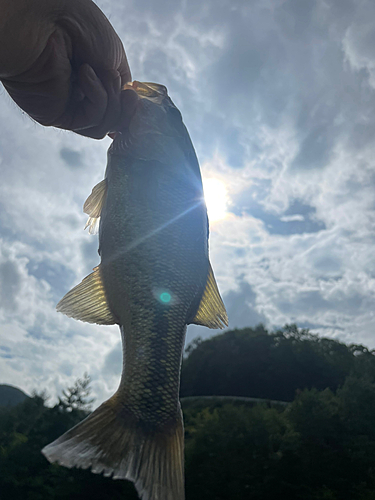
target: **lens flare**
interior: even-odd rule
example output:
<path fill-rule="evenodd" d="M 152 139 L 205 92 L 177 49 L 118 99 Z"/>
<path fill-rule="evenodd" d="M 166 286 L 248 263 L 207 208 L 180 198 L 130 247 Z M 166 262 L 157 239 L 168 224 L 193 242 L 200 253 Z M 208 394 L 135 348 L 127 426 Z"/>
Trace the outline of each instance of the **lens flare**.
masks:
<path fill-rule="evenodd" d="M 161 302 L 165 303 L 169 303 L 171 300 L 171 296 L 168 292 L 165 292 L 161 293 L 159 297 L 161 301 Z"/>
<path fill-rule="evenodd" d="M 203 179 L 204 195 L 208 213 L 209 220 L 212 222 L 222 219 L 226 216 L 227 212 L 227 190 L 224 183 L 218 179 L 213 178 Z"/>

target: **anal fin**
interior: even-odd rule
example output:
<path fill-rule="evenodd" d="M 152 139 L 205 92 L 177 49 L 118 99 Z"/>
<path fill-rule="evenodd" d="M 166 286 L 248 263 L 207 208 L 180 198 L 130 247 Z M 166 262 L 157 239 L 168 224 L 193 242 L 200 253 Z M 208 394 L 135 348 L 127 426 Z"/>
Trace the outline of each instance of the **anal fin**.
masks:
<path fill-rule="evenodd" d="M 228 326 L 228 318 L 226 310 L 218 289 L 211 265 L 209 262 L 209 268 L 206 287 L 197 312 L 192 322 L 193 324 L 205 326 L 212 329 L 222 329 L 226 326 Z"/>
<path fill-rule="evenodd" d="M 56 306 L 57 311 L 75 319 L 86 322 L 107 325 L 115 324 L 118 322 L 113 314 L 110 310 L 106 297 L 100 271 L 100 266 L 97 266 L 92 273 L 82 280 L 82 282 L 76 286 L 66 294 Z"/>

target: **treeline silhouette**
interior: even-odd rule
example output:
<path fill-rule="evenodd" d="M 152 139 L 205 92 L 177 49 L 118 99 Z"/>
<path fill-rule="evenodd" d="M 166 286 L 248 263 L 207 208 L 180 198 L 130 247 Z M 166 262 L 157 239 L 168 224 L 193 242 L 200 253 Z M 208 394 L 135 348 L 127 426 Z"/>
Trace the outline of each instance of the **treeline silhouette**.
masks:
<path fill-rule="evenodd" d="M 198 398 L 182 400 L 185 421 L 186 449 L 186 500 L 229 500 L 287 498 L 291 500 L 369 500 L 375 498 L 375 352 L 361 345 L 347 345 L 331 339 L 322 339 L 292 324 L 276 332 L 269 332 L 262 326 L 231 331 L 205 341 L 195 341 L 188 347 L 182 369 L 181 396 L 227 396 L 256 397 L 266 400 L 261 404 L 252 404 L 241 399 L 232 401 Z M 89 414 L 89 377 L 85 376 L 65 391 L 53 408 L 47 408 L 45 393 L 37 394 L 14 407 L 0 410 L 0 498 L 19 500 L 70 499 L 75 500 L 138 499 L 131 482 L 116 481 L 81 470 L 71 470 L 47 462 L 40 452 L 41 448 Z M 268 399 L 291 402 L 286 405 L 269 405 Z"/>
<path fill-rule="evenodd" d="M 187 349 L 187 356 L 184 360 L 181 381 L 181 397 L 189 396 L 220 395 L 245 396 L 275 400 L 290 401 L 294 399 L 297 390 L 314 388 L 321 390 L 328 388 L 334 391 L 343 384 L 349 374 L 360 374 L 365 371 L 375 378 L 375 354 L 362 345 L 346 345 L 336 340 L 318 337 L 305 329 L 298 329 L 296 325 L 287 325 L 281 330 L 270 333 L 260 324 L 257 328 L 246 328 L 229 331 L 202 342 L 199 338 L 194 340 Z"/>

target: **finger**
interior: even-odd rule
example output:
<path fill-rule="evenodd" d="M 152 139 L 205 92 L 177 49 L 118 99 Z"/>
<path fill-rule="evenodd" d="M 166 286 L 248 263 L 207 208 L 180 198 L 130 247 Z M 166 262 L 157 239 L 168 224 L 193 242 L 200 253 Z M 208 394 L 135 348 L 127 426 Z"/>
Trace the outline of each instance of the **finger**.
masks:
<path fill-rule="evenodd" d="M 96 127 L 89 129 L 80 130 L 74 131 L 78 134 L 97 139 L 101 139 L 107 134 L 113 139 L 117 131 L 122 131 L 129 127 L 131 119 L 134 116 L 139 98 L 135 91 L 129 89 L 121 92 L 121 113 L 116 124 L 114 122 L 111 127 Z"/>
<path fill-rule="evenodd" d="M 98 124 L 102 120 L 106 110 L 107 104 L 107 93 L 100 80 L 90 66 L 86 64 L 79 68 L 78 74 L 73 72 L 70 81 L 70 95 L 68 102 L 62 115 L 49 125 L 68 130 L 89 128 Z"/>
<path fill-rule="evenodd" d="M 112 131 L 108 132 L 108 136 L 113 139 L 115 138 L 117 132 L 123 132 L 129 128 L 131 120 L 135 113 L 139 99 L 137 94 L 134 90 L 128 89 L 121 92 L 121 110 L 122 110 L 120 119 L 118 123 Z"/>
<path fill-rule="evenodd" d="M 120 131 L 128 128 L 131 120 L 136 110 L 139 100 L 138 94 L 134 90 L 128 89 L 121 92 L 121 114 L 120 121 L 115 130 L 119 130 Z"/>
<path fill-rule="evenodd" d="M 126 56 L 121 42 L 120 40 L 122 51 L 122 57 L 120 65 L 118 68 L 121 78 L 121 86 L 133 80 L 132 79 L 132 78 L 130 70 Z"/>
<path fill-rule="evenodd" d="M 76 110 L 70 126 L 72 130 L 87 129 L 99 125 L 103 120 L 106 113 L 108 102 L 108 95 L 107 91 L 91 66 L 84 64 L 79 68 L 78 75 L 78 80 L 76 86 L 79 90 L 76 94 L 75 98 L 81 101 L 72 101 L 72 106 L 76 105 Z"/>
<path fill-rule="evenodd" d="M 120 92 L 121 90 L 121 78 L 117 71 L 111 70 L 100 75 L 101 79 L 102 85 L 106 92 L 106 108 L 101 120 L 96 126 L 77 129 L 73 131 L 79 134 L 98 139 L 103 138 L 115 125 L 119 121 L 121 114 Z M 90 103 L 85 99 L 86 106 L 96 106 L 96 102 L 94 101 Z"/>

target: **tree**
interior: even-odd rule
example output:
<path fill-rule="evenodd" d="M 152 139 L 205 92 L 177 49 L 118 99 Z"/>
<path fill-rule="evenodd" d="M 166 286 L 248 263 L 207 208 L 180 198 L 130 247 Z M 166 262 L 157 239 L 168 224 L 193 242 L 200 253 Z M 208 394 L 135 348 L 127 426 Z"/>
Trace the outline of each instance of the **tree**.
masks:
<path fill-rule="evenodd" d="M 261 325 L 255 328 L 235 329 L 209 339 L 190 344 L 183 362 L 181 377 L 181 397 L 188 396 L 219 395 L 244 396 L 285 401 L 292 401 L 297 391 L 307 388 L 322 390 L 329 388 L 334 391 L 344 383 L 346 377 L 351 373 L 366 373 L 375 383 L 375 353 L 362 346 L 349 346 L 332 339 L 321 338 L 305 329 L 300 329 L 295 325 L 286 325 L 283 329 L 270 333 Z"/>
<path fill-rule="evenodd" d="M 91 379 L 87 373 L 85 373 L 82 379 L 77 379 L 74 384 L 74 386 L 69 387 L 65 390 L 62 391 L 63 396 L 59 397 L 59 401 L 58 405 L 60 409 L 67 412 L 71 412 L 74 410 L 80 410 L 85 412 L 89 412 L 91 410 L 91 406 L 95 399 L 87 399 L 91 392 L 91 388 L 89 386 Z"/>
<path fill-rule="evenodd" d="M 207 408 L 195 413 L 188 412 L 185 416 L 185 425 L 187 434 L 186 447 L 186 485 L 187 499 L 202 500 L 210 499 L 221 500 L 242 500 L 247 497 L 259 500 L 267 500 L 271 498 L 292 498 L 293 488 L 288 480 L 292 468 L 290 459 L 292 451 L 298 447 L 298 436 L 293 430 L 283 413 L 274 409 L 259 405 L 253 407 L 229 404 L 225 404 L 212 409 Z"/>
<path fill-rule="evenodd" d="M 45 399 L 36 393 L 19 405 L 0 412 L 0 496 L 5 499 L 24 500 L 139 500 L 133 485 L 127 481 L 114 481 L 101 475 L 96 475 L 87 470 L 70 469 L 54 464 L 50 464 L 41 453 L 42 448 L 75 425 L 87 415 L 87 406 L 92 402 L 87 399 L 89 392 L 89 377 L 85 374 L 84 378 L 78 380 L 74 385 L 63 392 L 62 405 L 60 402 L 52 408 L 45 406 Z"/>

